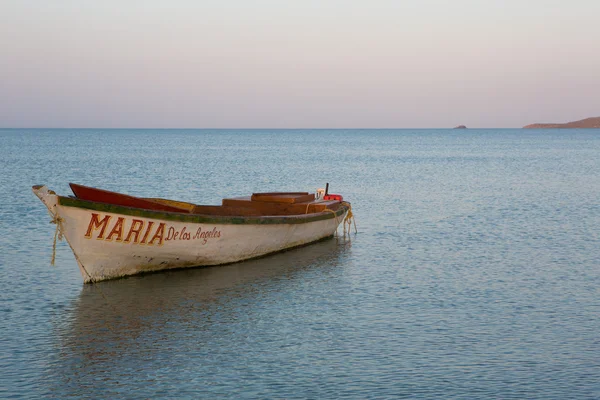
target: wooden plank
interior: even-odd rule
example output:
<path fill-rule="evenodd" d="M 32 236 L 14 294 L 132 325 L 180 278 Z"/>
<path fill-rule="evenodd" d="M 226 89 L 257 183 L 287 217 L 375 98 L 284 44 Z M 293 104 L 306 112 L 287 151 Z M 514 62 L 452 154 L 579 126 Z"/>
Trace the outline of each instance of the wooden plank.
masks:
<path fill-rule="evenodd" d="M 163 204 L 170 206 L 187 210 L 189 212 L 193 212 L 194 208 L 198 205 L 191 203 L 166 199 L 158 198 L 142 198 L 145 200 L 151 201 Z"/>
<path fill-rule="evenodd" d="M 256 192 L 258 193 L 253 193 L 253 197 L 254 195 L 261 196 L 282 195 L 296 196 L 303 195 L 307 195 L 310 193 L 308 192 Z"/>
<path fill-rule="evenodd" d="M 247 197 L 242 197 L 226 199 L 222 201 L 223 206 L 233 207 L 250 208 L 260 211 L 261 215 L 298 215 L 302 214 L 323 212 L 327 208 L 335 210 L 339 207 L 340 201 L 319 201 L 300 203 L 288 203 L 266 202 L 260 202 L 252 201 L 250 197 L 246 196 Z"/>
<path fill-rule="evenodd" d="M 316 196 L 307 192 L 271 192 L 269 193 L 253 193 L 251 197 L 252 201 L 266 202 L 289 203 L 300 203 L 314 201 Z"/>
<path fill-rule="evenodd" d="M 240 207 L 222 206 L 200 205 L 196 205 L 192 213 L 194 214 L 201 215 L 236 216 L 259 216 L 263 215 L 259 210 L 248 207 Z"/>

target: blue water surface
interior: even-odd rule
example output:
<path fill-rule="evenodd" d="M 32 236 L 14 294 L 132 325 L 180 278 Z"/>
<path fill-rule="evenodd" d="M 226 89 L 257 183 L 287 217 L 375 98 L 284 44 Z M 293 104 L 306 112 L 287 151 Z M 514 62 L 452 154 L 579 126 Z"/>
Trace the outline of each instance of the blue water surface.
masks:
<path fill-rule="evenodd" d="M 528 399 L 600 398 L 600 130 L 4 130 L 0 133 L 0 398 L 253 398 L 317 399 L 321 398 Z M 58 242 L 55 267 L 50 266 L 54 228 L 44 207 L 30 191 L 33 184 L 46 184 L 60 194 L 70 194 L 69 181 L 140 196 L 170 198 L 204 204 L 219 204 L 222 198 L 262 191 L 313 191 L 329 182 L 331 191 L 352 202 L 359 233 L 256 260 L 226 266 L 166 272 L 84 286 L 72 253 L 65 242 Z"/>

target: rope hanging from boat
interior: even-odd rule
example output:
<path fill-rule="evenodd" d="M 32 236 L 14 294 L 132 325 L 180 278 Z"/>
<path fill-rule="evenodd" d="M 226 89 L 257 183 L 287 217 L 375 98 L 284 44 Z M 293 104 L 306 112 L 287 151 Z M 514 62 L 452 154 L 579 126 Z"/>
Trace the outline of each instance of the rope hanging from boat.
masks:
<path fill-rule="evenodd" d="M 63 229 L 62 222 L 64 222 L 64 219 L 56 215 L 54 215 L 50 223 L 56 224 L 56 228 L 54 238 L 51 265 L 54 266 L 55 264 L 56 249 L 57 241 L 62 241 L 63 237 Z M 92 276 L 89 273 L 81 261 L 76 253 L 74 252 L 75 258 L 83 270 L 90 279 L 91 282 L 93 282 Z M 110 302 L 100 287 L 98 287 L 99 292 L 109 306 L 113 308 L 113 310 L 118 311 L 114 305 Z M 114 333 L 114 330 L 109 323 L 107 326 L 110 331 Z"/>
<path fill-rule="evenodd" d="M 344 220 L 344 235 L 346 232 L 346 223 L 348 226 L 347 230 L 349 234 L 350 233 L 351 225 L 353 224 L 354 226 L 355 234 L 357 233 L 357 229 L 354 215 L 352 211 L 352 208 L 351 203 L 345 201 L 340 204 L 347 206 L 348 207 L 348 211 Z"/>
<path fill-rule="evenodd" d="M 340 205 L 348 207 L 348 211 L 343 221 L 342 220 L 343 226 L 343 233 L 346 237 L 346 233 L 350 234 L 351 226 L 354 225 L 355 233 L 357 233 L 357 229 L 354 214 L 353 214 L 351 205 L 349 202 L 343 201 Z M 336 227 L 339 226 L 340 222 L 337 215 L 336 211 L 327 208 L 323 211 L 331 212 L 334 216 Z M 337 234 L 337 229 L 335 233 Z M 345 226 L 348 225 L 348 228 Z"/>
<path fill-rule="evenodd" d="M 62 241 L 63 236 L 61 223 L 64 221 L 61 217 L 55 215 L 51 221 L 49 222 L 55 224 L 56 224 L 56 228 L 54 237 L 51 264 L 53 267 L 55 264 L 56 250 L 57 240 Z"/>

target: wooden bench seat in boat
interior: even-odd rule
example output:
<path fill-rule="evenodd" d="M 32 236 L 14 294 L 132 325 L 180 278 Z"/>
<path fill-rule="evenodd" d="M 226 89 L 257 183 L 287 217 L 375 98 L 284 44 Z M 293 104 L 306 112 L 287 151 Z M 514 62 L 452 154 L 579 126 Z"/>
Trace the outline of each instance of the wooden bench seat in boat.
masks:
<path fill-rule="evenodd" d="M 280 202 L 252 201 L 252 196 L 244 196 L 235 198 L 223 199 L 222 204 L 225 207 L 241 208 L 245 209 L 249 208 L 259 211 L 261 215 L 296 215 L 322 212 L 326 209 L 336 210 L 341 202 L 335 200 L 327 201 L 321 200 L 296 203 Z"/>
<path fill-rule="evenodd" d="M 310 202 L 315 200 L 315 195 L 307 192 L 268 192 L 266 193 L 253 193 L 251 197 L 251 201 L 266 202 L 288 203 L 292 204 L 299 203 L 305 203 Z"/>

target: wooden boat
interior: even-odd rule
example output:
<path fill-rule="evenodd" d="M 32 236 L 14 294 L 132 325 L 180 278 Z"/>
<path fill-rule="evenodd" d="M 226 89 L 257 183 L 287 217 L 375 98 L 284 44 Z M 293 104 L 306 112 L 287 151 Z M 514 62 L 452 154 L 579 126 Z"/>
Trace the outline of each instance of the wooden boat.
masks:
<path fill-rule="evenodd" d="M 60 196 L 43 185 L 32 186 L 33 193 L 47 206 L 53 222 L 57 224 L 56 234 L 64 236 L 73 251 L 85 283 L 117 278 L 144 272 L 176 268 L 225 264 L 261 256 L 331 237 L 349 213 L 350 205 L 338 196 L 333 200 L 320 199 L 306 192 L 255 193 L 251 196 L 223 199 L 221 206 L 203 205 L 157 198 L 141 198 L 94 188 L 71 184 L 75 196 Z"/>

